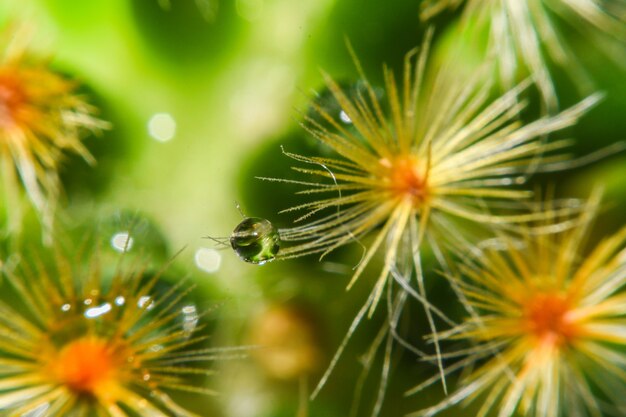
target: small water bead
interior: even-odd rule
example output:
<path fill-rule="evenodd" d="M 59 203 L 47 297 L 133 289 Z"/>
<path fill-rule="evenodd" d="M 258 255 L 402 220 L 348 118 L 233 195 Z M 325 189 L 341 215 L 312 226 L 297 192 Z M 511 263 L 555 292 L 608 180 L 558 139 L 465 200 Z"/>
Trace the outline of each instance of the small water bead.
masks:
<path fill-rule="evenodd" d="M 132 249 L 134 243 L 134 239 L 130 236 L 129 232 L 125 231 L 123 232 L 118 232 L 113 235 L 111 239 L 111 245 L 115 251 L 121 253 L 129 251 Z"/>
<path fill-rule="evenodd" d="M 151 310 L 154 306 L 154 302 L 151 296 L 141 296 L 138 300 L 137 304 L 139 308 L 146 308 L 144 309 L 148 311 Z"/>
<path fill-rule="evenodd" d="M 233 249 L 240 258 L 246 262 L 261 265 L 274 259 L 278 253 L 280 244 L 279 234 L 277 230 L 270 221 L 262 218 L 250 217 L 239 223 L 232 233 L 230 238 L 230 242 Z"/>
<path fill-rule="evenodd" d="M 332 91 L 327 88 L 323 88 L 316 96 L 310 106 L 308 116 L 319 122 L 325 122 L 325 118 L 320 114 L 320 110 L 337 119 L 347 126 L 352 124 L 351 119 L 341 106 Z M 367 97 L 369 93 L 368 94 L 367 85 L 361 81 L 354 82 L 342 81 L 337 84 L 343 93 L 352 100 L 356 100 L 360 97 Z"/>
<path fill-rule="evenodd" d="M 352 122 L 350 118 L 347 113 L 343 110 L 341 110 L 339 116 L 341 121 L 347 124 L 352 124 Z"/>
<path fill-rule="evenodd" d="M 328 121 L 326 117 L 331 117 L 337 123 L 350 132 L 357 138 L 362 140 L 362 136 L 358 133 L 351 118 L 346 111 L 339 103 L 333 92 L 328 88 L 324 88 L 316 94 L 309 106 L 307 113 L 307 117 L 315 124 L 323 126 L 331 131 L 335 129 Z M 370 102 L 373 96 L 376 100 L 380 100 L 384 95 L 384 90 L 378 87 L 370 86 L 363 81 L 339 81 L 338 86 L 341 91 L 348 99 L 354 103 L 363 100 Z M 328 145 L 324 144 L 312 136 L 306 136 L 306 142 L 322 156 L 336 157 L 336 152 L 331 149 Z"/>
<path fill-rule="evenodd" d="M 96 318 L 101 316 L 111 311 L 112 307 L 110 303 L 104 303 L 100 305 L 99 306 L 90 308 L 85 311 L 84 316 L 87 318 Z"/>
<path fill-rule="evenodd" d="M 199 315 L 196 307 L 193 303 L 185 306 L 181 308 L 182 316 L 182 325 L 183 331 L 191 335 L 195 330 L 197 326 L 199 319 Z"/>
<path fill-rule="evenodd" d="M 104 246 L 111 248 L 115 254 L 125 254 L 128 256 L 138 256 L 144 259 L 162 259 L 167 258 L 168 254 L 167 242 L 164 236 L 152 220 L 142 214 L 135 211 L 127 210 L 116 210 L 104 219 L 98 229 L 98 234 L 102 237 Z"/>

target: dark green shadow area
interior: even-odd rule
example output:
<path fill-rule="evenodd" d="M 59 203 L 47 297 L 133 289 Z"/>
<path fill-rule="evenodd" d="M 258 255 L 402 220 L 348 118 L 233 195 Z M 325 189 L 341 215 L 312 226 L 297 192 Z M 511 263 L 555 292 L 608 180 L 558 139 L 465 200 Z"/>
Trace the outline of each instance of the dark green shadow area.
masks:
<path fill-rule="evenodd" d="M 98 110 L 96 117 L 110 124 L 109 128 L 97 133 L 85 133 L 84 144 L 96 161 L 96 165 L 89 165 L 81 156 L 74 154 L 68 154 L 62 164 L 60 171 L 61 181 L 65 188 L 65 192 L 69 202 L 76 196 L 82 197 L 87 196 L 94 197 L 104 193 L 112 186 L 125 162 L 135 155 L 140 141 L 129 141 L 128 137 L 132 137 L 126 125 L 125 116 L 120 109 L 102 98 L 98 93 L 87 86 L 83 85 L 77 93 Z"/>
<path fill-rule="evenodd" d="M 419 2 L 411 0 L 399 0 L 391 2 L 372 0 L 343 0 L 336 2 L 327 20 L 321 23 L 311 37 L 310 46 L 311 53 L 315 60 L 315 68 L 322 68 L 335 77 L 347 76 L 356 77 L 356 71 L 346 44 L 346 39 L 351 43 L 370 81 L 380 84 L 382 80 L 382 66 L 384 62 L 397 72 L 402 68 L 404 56 L 407 52 L 421 44 L 423 34 L 428 26 L 419 20 Z M 439 23 L 449 20 L 452 16 L 447 14 L 436 21 Z"/>
<path fill-rule="evenodd" d="M 176 0 L 170 1 L 170 5 L 166 10 L 159 5 L 159 1 L 153 0 L 131 0 L 129 5 L 139 33 L 148 50 L 159 56 L 164 64 L 171 66 L 174 70 L 199 71 L 206 65 L 214 65 L 222 54 L 233 49 L 237 39 L 239 30 L 239 21 L 236 14 L 234 1 L 219 1 L 215 16 L 210 20 L 205 19 L 194 1 L 182 1 Z"/>

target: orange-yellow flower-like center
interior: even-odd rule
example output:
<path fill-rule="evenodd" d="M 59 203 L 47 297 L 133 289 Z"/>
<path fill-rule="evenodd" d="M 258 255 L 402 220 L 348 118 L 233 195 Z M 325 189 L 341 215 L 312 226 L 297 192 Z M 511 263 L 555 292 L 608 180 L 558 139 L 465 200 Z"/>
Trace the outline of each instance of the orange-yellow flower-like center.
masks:
<path fill-rule="evenodd" d="M 56 380 L 78 394 L 85 394 L 97 396 L 102 393 L 116 380 L 121 362 L 119 354 L 114 351 L 106 340 L 94 337 L 84 337 L 70 342 L 61 349 L 56 356 L 52 369 L 53 375 Z"/>
<path fill-rule="evenodd" d="M 12 72 L 0 72 L 0 127 L 6 127 L 15 123 L 17 115 L 21 106 L 26 102 L 26 95 L 21 86 L 18 77 L 11 73 Z"/>
<path fill-rule="evenodd" d="M 540 344 L 544 344 L 552 346 L 565 344 L 571 341 L 575 337 L 578 332 L 577 325 L 571 318 L 572 307 L 569 300 L 564 295 L 547 293 L 548 294 L 537 294 L 530 299 L 525 306 L 524 315 L 524 319 L 526 323 L 526 330 L 536 338 Z"/>
<path fill-rule="evenodd" d="M 388 168 L 388 173 L 386 178 L 387 188 L 393 195 L 404 198 L 408 197 L 412 199 L 414 205 L 420 205 L 425 201 L 428 196 L 428 190 L 427 179 L 420 172 L 417 164 L 414 158 L 404 156 L 391 161 L 385 159 L 382 163 Z"/>

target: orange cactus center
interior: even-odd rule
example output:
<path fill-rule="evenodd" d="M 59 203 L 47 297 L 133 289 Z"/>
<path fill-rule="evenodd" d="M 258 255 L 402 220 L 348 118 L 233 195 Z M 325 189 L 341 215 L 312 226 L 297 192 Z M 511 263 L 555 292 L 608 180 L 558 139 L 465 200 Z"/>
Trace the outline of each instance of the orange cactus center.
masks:
<path fill-rule="evenodd" d="M 563 296 L 558 294 L 540 294 L 533 297 L 526 306 L 524 313 L 528 331 L 536 337 L 540 343 L 552 345 L 560 345 L 568 342 L 577 335 L 576 323 L 571 320 L 569 313 L 571 310 L 570 302 Z"/>
<path fill-rule="evenodd" d="M 388 188 L 394 195 L 401 197 L 410 197 L 415 205 L 423 203 L 427 197 L 428 191 L 426 178 L 418 172 L 418 166 L 414 158 L 408 157 L 402 157 L 390 162 L 386 160 L 381 161 L 384 166 L 388 167 L 389 171 L 387 178 Z"/>
<path fill-rule="evenodd" d="M 113 380 L 118 369 L 119 359 L 104 340 L 90 337 L 74 340 L 61 349 L 57 356 L 53 369 L 53 373 L 58 381 L 77 393 L 96 395 L 99 392 Z"/>
<path fill-rule="evenodd" d="M 16 76 L 9 73 L 0 73 L 0 126 L 7 126 L 14 123 L 18 110 L 26 100 L 26 96 L 20 85 L 20 83 Z"/>

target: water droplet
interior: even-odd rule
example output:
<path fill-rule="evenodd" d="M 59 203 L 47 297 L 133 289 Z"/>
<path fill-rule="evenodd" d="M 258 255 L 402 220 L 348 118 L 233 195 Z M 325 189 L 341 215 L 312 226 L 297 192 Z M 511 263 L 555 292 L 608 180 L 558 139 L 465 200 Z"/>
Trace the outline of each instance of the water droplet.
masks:
<path fill-rule="evenodd" d="M 138 255 L 143 259 L 161 259 L 167 256 L 167 245 L 164 236 L 152 221 L 140 213 L 132 211 L 115 211 L 104 219 L 98 231 L 99 235 L 103 237 L 103 243 L 113 250 L 116 254 L 125 253 L 129 256 L 132 252 Z"/>
<path fill-rule="evenodd" d="M 125 298 L 122 296 L 117 296 L 114 301 L 116 305 L 121 306 L 125 304 Z"/>
<path fill-rule="evenodd" d="M 261 265 L 274 259 L 279 251 L 279 235 L 277 230 L 270 221 L 262 218 L 251 217 L 247 218 L 237 225 L 230 237 L 230 242 L 232 247 L 238 256 L 243 260 L 250 263 Z"/>
<path fill-rule="evenodd" d="M 183 329 L 186 333 L 191 334 L 196 328 L 199 319 L 199 315 L 198 315 L 196 306 L 192 304 L 183 306 L 181 310 L 183 314 L 183 321 L 182 325 Z"/>
<path fill-rule="evenodd" d="M 189 305 L 182 308 L 182 312 L 187 315 L 190 314 L 195 314 L 197 310 L 196 309 L 195 305 Z"/>
<path fill-rule="evenodd" d="M 346 112 L 342 109 L 339 116 L 342 121 L 347 124 L 352 124 L 352 121 Z"/>
<path fill-rule="evenodd" d="M 311 107 L 309 115 L 315 118 L 321 117 L 317 108 L 324 111 L 334 117 L 338 117 L 344 124 L 352 124 L 352 120 L 340 105 L 336 97 L 330 89 L 326 88 L 317 94 Z M 367 84 L 363 81 L 351 82 L 341 81 L 338 86 L 344 94 L 353 102 L 362 99 L 367 101 L 371 100 Z M 377 100 L 380 100 L 384 94 L 384 90 L 376 87 L 371 87 Z"/>
<path fill-rule="evenodd" d="M 71 305 L 69 304 L 64 304 L 61 306 L 61 310 L 64 312 L 66 312 L 70 310 L 71 309 Z"/>
<path fill-rule="evenodd" d="M 356 137 L 362 139 L 362 137 L 354 128 L 352 119 L 340 104 L 334 94 L 328 87 L 320 91 L 311 102 L 307 114 L 308 118 L 317 123 L 333 131 L 336 129 L 329 124 L 327 117 L 335 119 L 337 123 L 344 125 L 346 129 L 354 133 Z M 341 81 L 337 84 L 345 96 L 353 103 L 363 100 L 370 103 L 372 99 L 368 85 L 363 81 L 352 82 L 346 81 Z M 323 144 L 315 138 L 309 138 L 309 145 L 313 147 L 323 156 L 330 156 L 336 154 L 328 145 Z M 376 100 L 380 100 L 384 95 L 384 90 L 376 87 L 371 87 Z"/>
<path fill-rule="evenodd" d="M 110 303 L 105 303 L 99 306 L 90 308 L 85 311 L 84 316 L 87 318 L 96 318 L 111 311 L 112 307 Z"/>
<path fill-rule="evenodd" d="M 134 239 L 130 236 L 128 232 L 119 232 L 114 234 L 111 240 L 111 244 L 114 249 L 120 253 L 127 252 L 132 249 L 134 243 Z"/>
<path fill-rule="evenodd" d="M 140 308 L 144 308 L 144 306 L 146 310 L 150 310 L 154 306 L 154 302 L 150 296 L 141 296 L 138 300 L 137 304 Z"/>

